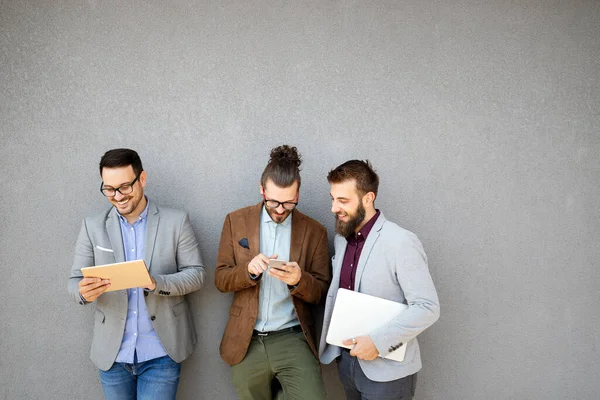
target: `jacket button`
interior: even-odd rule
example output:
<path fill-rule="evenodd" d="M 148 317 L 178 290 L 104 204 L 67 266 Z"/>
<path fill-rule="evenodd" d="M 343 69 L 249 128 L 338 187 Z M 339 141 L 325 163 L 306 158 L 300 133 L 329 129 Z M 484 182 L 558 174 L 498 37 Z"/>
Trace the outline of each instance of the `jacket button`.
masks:
<path fill-rule="evenodd" d="M 144 296 L 147 297 L 148 296 L 148 292 L 144 291 Z"/>
<path fill-rule="evenodd" d="M 155 316 L 151 316 L 150 320 L 151 318 L 151 321 L 153 321 L 157 318 Z"/>

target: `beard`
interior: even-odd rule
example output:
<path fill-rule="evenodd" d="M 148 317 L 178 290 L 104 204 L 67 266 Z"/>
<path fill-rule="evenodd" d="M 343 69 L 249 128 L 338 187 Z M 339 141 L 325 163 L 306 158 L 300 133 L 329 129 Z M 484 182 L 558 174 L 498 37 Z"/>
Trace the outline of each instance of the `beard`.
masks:
<path fill-rule="evenodd" d="M 336 224 L 335 229 L 337 233 L 344 237 L 348 237 L 353 234 L 356 228 L 361 224 L 365 217 L 366 213 L 365 209 L 361 203 L 359 203 L 356 210 L 354 214 L 347 213 L 349 220 L 346 222 L 340 220 L 338 215 L 336 213 Z"/>
<path fill-rule="evenodd" d="M 282 214 L 278 214 L 275 210 L 265 207 L 267 211 L 267 212 L 271 218 L 276 224 L 280 224 L 284 222 L 292 212 L 291 210 L 285 210 Z"/>

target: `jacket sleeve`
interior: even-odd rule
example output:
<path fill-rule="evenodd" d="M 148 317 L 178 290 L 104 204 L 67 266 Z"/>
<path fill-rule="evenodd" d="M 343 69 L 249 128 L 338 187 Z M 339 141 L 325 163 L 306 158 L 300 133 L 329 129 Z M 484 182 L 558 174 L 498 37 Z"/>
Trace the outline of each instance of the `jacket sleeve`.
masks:
<path fill-rule="evenodd" d="M 394 264 L 395 273 L 408 305 L 407 309 L 387 324 L 371 333 L 371 337 L 380 354 L 385 356 L 415 337 L 438 320 L 440 313 L 440 307 L 438 297 L 428 267 L 426 256 L 420 241 L 415 235 L 411 234 L 407 240 L 397 244 L 395 251 Z"/>
<path fill-rule="evenodd" d="M 70 277 L 68 281 L 68 291 L 71 298 L 78 303 L 83 304 L 89 304 L 83 302 L 79 290 L 78 285 L 83 277 L 81 270 L 81 268 L 87 267 L 95 265 L 93 249 L 87 230 L 86 221 L 84 220 L 82 224 L 76 244 L 74 260 L 71 268 Z"/>
<path fill-rule="evenodd" d="M 257 281 L 252 280 L 248 272 L 247 265 L 252 258 L 249 249 L 243 249 L 248 251 L 247 257 L 238 260 L 235 255 L 234 246 L 238 245 L 234 240 L 232 229 L 231 217 L 228 214 L 224 222 L 221 235 L 217 259 L 217 264 L 215 274 L 215 285 L 218 290 L 222 292 L 233 292 L 249 288 L 257 285 Z"/>
<path fill-rule="evenodd" d="M 292 295 L 301 299 L 306 302 L 314 304 L 320 304 L 325 297 L 331 280 L 331 272 L 328 248 L 327 232 L 325 228 L 321 227 L 315 250 L 302 273 L 300 281 L 291 292 Z"/>
<path fill-rule="evenodd" d="M 181 223 L 177 245 L 176 257 L 177 269 L 176 273 L 153 276 L 156 282 L 156 287 L 153 293 L 160 296 L 181 296 L 198 290 L 203 286 L 205 275 L 205 270 L 196 238 L 190 223 L 189 217 L 186 213 Z"/>

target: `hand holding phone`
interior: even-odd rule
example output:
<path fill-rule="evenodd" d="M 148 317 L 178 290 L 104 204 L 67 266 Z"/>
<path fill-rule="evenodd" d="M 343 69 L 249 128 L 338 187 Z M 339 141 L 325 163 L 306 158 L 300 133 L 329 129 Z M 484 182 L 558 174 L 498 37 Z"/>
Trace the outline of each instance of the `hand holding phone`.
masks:
<path fill-rule="evenodd" d="M 287 272 L 283 267 L 287 262 L 286 260 L 278 259 L 271 259 L 269 262 L 269 268 L 272 268 L 283 272 Z"/>
<path fill-rule="evenodd" d="M 280 280 L 290 286 L 294 286 L 298 284 L 302 276 L 302 272 L 299 266 L 296 262 L 277 259 L 271 259 L 269 263 L 269 268 L 268 275 L 272 276 Z"/>

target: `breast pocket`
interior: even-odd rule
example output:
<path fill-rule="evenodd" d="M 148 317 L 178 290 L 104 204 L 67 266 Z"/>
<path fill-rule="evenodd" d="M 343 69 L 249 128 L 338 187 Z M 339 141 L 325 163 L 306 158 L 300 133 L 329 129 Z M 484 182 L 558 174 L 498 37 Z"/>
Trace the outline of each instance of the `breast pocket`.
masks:
<path fill-rule="evenodd" d="M 117 262 L 115 260 L 114 252 L 110 247 L 98 246 L 98 245 L 94 247 L 94 261 L 95 265 L 103 265 Z"/>

